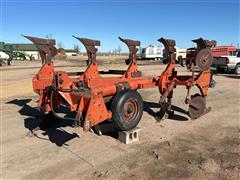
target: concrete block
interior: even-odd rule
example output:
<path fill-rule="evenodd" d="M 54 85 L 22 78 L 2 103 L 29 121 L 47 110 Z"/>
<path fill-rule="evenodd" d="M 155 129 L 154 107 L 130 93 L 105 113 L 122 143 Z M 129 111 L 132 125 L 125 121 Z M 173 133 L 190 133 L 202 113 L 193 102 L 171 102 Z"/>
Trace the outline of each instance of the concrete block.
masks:
<path fill-rule="evenodd" d="M 129 144 L 135 142 L 139 140 L 139 134 L 140 128 L 136 127 L 138 128 L 131 129 L 133 130 L 125 131 L 119 131 L 118 134 L 118 140 L 121 142 L 125 144 Z"/>

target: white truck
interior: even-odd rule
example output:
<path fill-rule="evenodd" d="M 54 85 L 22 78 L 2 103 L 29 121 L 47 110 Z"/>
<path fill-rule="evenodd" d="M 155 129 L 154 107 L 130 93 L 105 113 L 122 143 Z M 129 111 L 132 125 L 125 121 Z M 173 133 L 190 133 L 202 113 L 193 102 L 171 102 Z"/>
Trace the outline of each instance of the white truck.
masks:
<path fill-rule="evenodd" d="M 235 73 L 236 74 L 240 74 L 240 51 L 238 51 L 235 56 L 228 56 L 214 57 L 214 60 L 212 64 L 213 65 L 211 66 L 216 68 L 218 72 L 230 71 Z"/>
<path fill-rule="evenodd" d="M 176 59 L 177 61 L 181 59 L 186 59 L 186 55 L 187 49 L 181 48 L 176 48 Z"/>
<path fill-rule="evenodd" d="M 163 57 L 163 49 L 165 48 L 157 46 L 150 45 L 145 48 L 140 48 L 139 51 L 138 58 L 141 59 L 146 59 L 161 60 Z"/>

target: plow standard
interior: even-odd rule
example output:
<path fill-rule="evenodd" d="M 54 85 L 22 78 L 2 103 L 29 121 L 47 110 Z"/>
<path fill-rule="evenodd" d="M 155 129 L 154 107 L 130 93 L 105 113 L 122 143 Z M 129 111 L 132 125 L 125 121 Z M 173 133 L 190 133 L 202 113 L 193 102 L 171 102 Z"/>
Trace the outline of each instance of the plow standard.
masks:
<path fill-rule="evenodd" d="M 210 110 L 206 105 L 206 98 L 211 80 L 210 66 L 213 60 L 210 48 L 217 42 L 205 40 L 201 38 L 192 41 L 198 45 L 187 54 L 187 68 L 191 75 L 179 75 L 175 69 L 175 41 L 162 38 L 158 40 L 165 46 L 164 61 L 167 65 L 164 71 L 157 76 L 142 76 L 142 73 L 138 70 L 137 63 L 137 46 L 140 46 L 140 42 L 128 39 L 118 38 L 129 47 L 129 66 L 126 71 L 118 70 L 99 71 L 96 56 L 97 50 L 96 46 L 100 46 L 100 41 L 76 37 L 86 48 L 88 57 L 88 68 L 83 72 L 73 72 L 55 71 L 53 63 L 51 60 L 57 53 L 55 46 L 55 40 L 51 40 L 27 36 L 25 36 L 37 46 L 42 60 L 42 67 L 38 73 L 32 79 L 33 89 L 40 97 L 38 103 L 38 108 L 44 113 L 44 122 L 52 120 L 54 116 L 60 117 L 57 112 L 60 106 L 66 107 L 71 111 L 77 112 L 75 118 L 70 119 L 75 121 L 75 124 L 83 127 L 84 131 L 88 131 L 93 127 L 106 120 L 112 120 L 117 130 L 122 131 L 129 130 L 137 126 L 143 114 L 143 101 L 137 90 L 147 88 L 158 87 L 160 94 L 160 98 L 159 102 L 161 113 L 156 113 L 156 117 L 160 118 L 164 115 L 171 115 L 174 113 L 171 108 L 171 100 L 173 96 L 174 89 L 178 86 L 186 86 L 186 94 L 185 103 L 189 105 L 188 113 L 191 118 L 195 119 L 205 114 Z M 191 95 L 191 88 L 194 86 L 198 87 L 199 93 Z M 118 74 L 120 77 L 103 77 L 102 74 Z M 196 67 L 200 70 L 195 72 Z"/>

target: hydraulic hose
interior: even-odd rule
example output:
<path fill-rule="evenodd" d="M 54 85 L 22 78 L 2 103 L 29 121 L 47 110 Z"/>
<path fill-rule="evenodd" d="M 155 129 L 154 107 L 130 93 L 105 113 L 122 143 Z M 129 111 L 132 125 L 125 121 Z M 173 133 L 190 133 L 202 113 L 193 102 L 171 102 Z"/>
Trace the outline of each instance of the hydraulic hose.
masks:
<path fill-rule="evenodd" d="M 50 108 L 54 116 L 59 119 L 72 121 L 77 122 L 79 122 L 79 121 L 73 118 L 65 117 L 61 117 L 63 116 L 58 115 L 58 113 L 56 113 L 53 107 L 53 95 L 55 90 L 58 90 L 64 92 L 72 92 L 76 89 L 61 89 L 54 86 L 49 86 L 49 90 L 51 91 L 50 96 Z M 80 122 L 83 120 L 82 116 L 80 116 Z"/>

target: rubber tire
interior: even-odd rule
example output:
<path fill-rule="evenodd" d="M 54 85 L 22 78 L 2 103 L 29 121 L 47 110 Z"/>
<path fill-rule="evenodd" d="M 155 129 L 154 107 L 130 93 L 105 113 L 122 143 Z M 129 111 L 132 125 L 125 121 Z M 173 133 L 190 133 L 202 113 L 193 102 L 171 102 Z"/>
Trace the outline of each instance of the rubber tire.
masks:
<path fill-rule="evenodd" d="M 12 65 L 12 61 L 7 61 L 8 66 L 9 65 Z"/>
<path fill-rule="evenodd" d="M 239 71 L 238 73 L 238 69 L 240 69 L 240 64 L 237 64 L 234 70 L 235 74 L 239 75 L 240 73 Z"/>
<path fill-rule="evenodd" d="M 139 122 L 141 119 L 143 112 L 143 102 L 142 98 L 138 92 L 137 91 L 129 90 L 125 90 L 116 94 L 113 98 L 111 105 L 112 117 L 115 128 L 121 131 L 124 131 L 132 129 L 137 126 Z M 125 121 L 123 118 L 123 113 L 124 105 L 130 98 L 132 98 L 137 102 L 139 109 L 139 111 L 135 118 L 129 122 Z"/>
<path fill-rule="evenodd" d="M 209 88 L 214 88 L 216 85 L 216 80 L 215 79 L 211 79 L 211 81 L 209 85 Z"/>
<path fill-rule="evenodd" d="M 180 64 L 182 59 L 183 59 L 181 55 L 179 55 L 175 61 L 177 64 Z"/>

